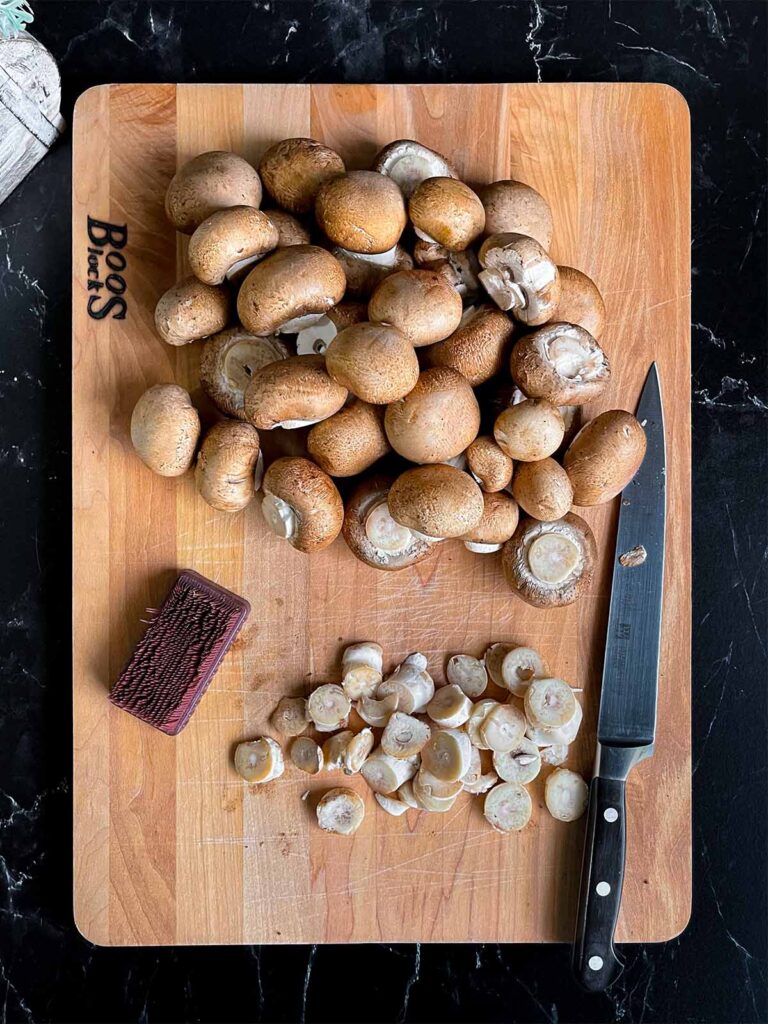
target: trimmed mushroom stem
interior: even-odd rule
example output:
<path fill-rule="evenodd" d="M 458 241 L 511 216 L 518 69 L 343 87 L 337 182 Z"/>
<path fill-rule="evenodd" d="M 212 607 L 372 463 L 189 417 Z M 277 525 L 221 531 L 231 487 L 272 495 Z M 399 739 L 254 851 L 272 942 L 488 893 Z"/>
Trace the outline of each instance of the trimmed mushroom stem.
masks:
<path fill-rule="evenodd" d="M 296 532 L 296 516 L 294 511 L 288 503 L 272 494 L 266 494 L 262 501 L 262 512 L 265 520 L 275 534 L 284 539 L 290 539 Z"/>
<path fill-rule="evenodd" d="M 490 296 L 499 307 L 506 311 L 526 308 L 528 301 L 523 289 L 512 279 L 510 275 L 501 269 L 493 268 L 487 268 L 478 274 L 479 279 Z"/>
<path fill-rule="evenodd" d="M 464 545 L 466 549 L 472 552 L 482 554 L 498 552 L 504 546 L 500 543 L 484 543 L 469 541 L 465 541 Z"/>

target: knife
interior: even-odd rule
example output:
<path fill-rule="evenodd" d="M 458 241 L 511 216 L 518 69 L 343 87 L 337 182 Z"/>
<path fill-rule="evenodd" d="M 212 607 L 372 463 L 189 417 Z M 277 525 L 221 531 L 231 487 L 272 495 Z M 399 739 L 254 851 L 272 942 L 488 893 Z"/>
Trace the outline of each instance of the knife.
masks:
<path fill-rule="evenodd" d="M 602 991 L 616 980 L 624 967 L 614 951 L 613 940 L 622 894 L 626 841 L 625 784 L 630 771 L 638 762 L 654 753 L 664 561 L 666 494 L 664 426 L 658 372 L 655 362 L 648 372 L 636 414 L 647 435 L 646 455 L 638 472 L 622 493 L 612 583 L 597 733 L 597 755 L 590 792 L 572 966 L 577 979 L 588 991 Z"/>

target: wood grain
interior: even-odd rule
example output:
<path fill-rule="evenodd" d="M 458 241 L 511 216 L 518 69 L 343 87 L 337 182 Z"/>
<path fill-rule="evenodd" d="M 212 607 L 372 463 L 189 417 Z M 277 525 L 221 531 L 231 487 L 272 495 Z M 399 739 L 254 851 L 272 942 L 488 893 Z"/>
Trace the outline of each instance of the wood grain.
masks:
<path fill-rule="evenodd" d="M 412 136 L 446 153 L 469 182 L 517 176 L 541 189 L 554 207 L 556 260 L 580 267 L 597 280 L 606 297 L 610 322 L 604 339 L 615 370 L 610 391 L 587 411 L 635 406 L 649 362 L 658 360 L 664 392 L 669 466 L 668 551 L 656 757 L 639 766 L 629 783 L 629 853 L 618 941 L 660 941 L 681 932 L 690 908 L 690 202 L 688 110 L 678 92 L 659 85 L 496 85 L 440 86 L 104 86 L 85 93 L 76 106 L 73 204 L 74 322 L 74 538 L 75 918 L 82 933 L 99 944 L 399 941 L 569 941 L 573 927 L 584 824 L 556 823 L 543 809 L 543 776 L 534 784 L 534 823 L 520 835 L 501 838 L 484 825 L 478 800 L 461 800 L 450 814 L 393 819 L 380 812 L 358 778 L 369 813 L 354 839 L 327 836 L 312 825 L 312 793 L 329 785 L 293 771 L 263 789 L 243 787 L 230 765 L 235 742 L 261 733 L 277 698 L 338 677 L 340 648 L 349 640 L 378 639 L 391 665 L 411 650 L 423 649 L 438 680 L 450 652 L 482 653 L 490 641 L 524 642 L 540 648 L 554 670 L 584 690 L 585 725 L 572 750 L 572 767 L 590 774 L 617 508 L 587 510 L 603 556 L 589 596 L 571 608 L 544 612 L 526 607 L 506 589 L 496 558 L 472 556 L 459 545 L 444 544 L 431 560 L 401 574 L 378 573 L 356 561 L 341 541 L 309 559 L 268 534 L 255 503 L 237 517 L 214 512 L 197 497 L 191 475 L 174 481 L 153 477 L 131 453 L 128 432 L 131 407 L 147 385 L 174 380 L 190 389 L 206 420 L 212 416 L 197 383 L 198 346 L 171 350 L 153 333 L 152 314 L 157 297 L 184 271 L 185 246 L 162 217 L 162 195 L 177 164 L 204 149 L 231 148 L 254 161 L 277 138 L 310 133 L 340 151 L 351 167 L 363 167 L 380 146 L 396 137 Z M 177 568 L 192 567 L 250 599 L 252 616 L 188 728 L 174 740 L 108 706 L 107 691 L 140 633 L 144 609 L 157 605 Z M 87 317 L 86 215 L 129 225 L 126 320 Z"/>

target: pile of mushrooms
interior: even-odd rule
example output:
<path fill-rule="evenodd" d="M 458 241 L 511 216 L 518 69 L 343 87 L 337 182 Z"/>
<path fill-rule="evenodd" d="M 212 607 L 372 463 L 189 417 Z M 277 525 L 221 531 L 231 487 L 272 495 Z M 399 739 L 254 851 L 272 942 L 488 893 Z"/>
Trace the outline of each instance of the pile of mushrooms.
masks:
<path fill-rule="evenodd" d="M 412 810 L 444 813 L 452 809 L 462 792 L 484 795 L 484 816 L 494 830 L 506 834 L 522 830 L 531 819 L 533 803 L 526 787 L 548 766 L 544 789 L 545 805 L 554 819 L 576 821 L 586 810 L 588 792 L 583 777 L 563 766 L 581 725 L 582 713 L 575 691 L 565 680 L 552 677 L 542 657 L 533 649 L 502 643 L 491 644 L 482 660 L 462 653 L 452 656 L 447 663 L 445 684 L 436 688 L 423 653 L 410 654 L 385 677 L 383 670 L 383 650 L 377 642 L 353 643 L 343 651 L 340 682 L 318 685 L 307 697 L 283 696 L 271 715 L 270 726 L 288 746 L 289 759 L 294 768 L 311 776 L 342 770 L 348 778 L 362 776 L 382 810 L 396 818 Z M 280 742 L 268 735 L 238 744 L 234 757 L 235 770 L 246 781 L 260 786 L 285 774 L 285 760 Z M 347 785 L 334 787 L 320 795 L 315 807 L 319 827 L 345 836 L 354 833 L 365 819 L 365 800 L 356 790 Z"/>
<path fill-rule="evenodd" d="M 263 518 L 276 535 L 304 554 L 322 550 L 341 534 L 355 557 L 377 570 L 397 571 L 412 566 L 454 539 L 480 555 L 501 552 L 500 563 L 509 585 L 523 600 L 543 608 L 571 603 L 588 587 L 596 557 L 594 533 L 575 509 L 606 503 L 627 485 L 643 459 L 646 437 L 635 417 L 621 410 L 606 411 L 579 429 L 583 406 L 604 395 L 612 374 L 601 340 L 607 322 L 603 297 L 590 277 L 549 257 L 554 229 L 550 204 L 530 185 L 510 179 L 470 186 L 445 157 L 413 140 L 395 140 L 377 154 L 370 170 L 348 170 L 341 156 L 316 140 L 297 138 L 272 144 L 255 167 L 233 152 L 203 152 L 181 167 L 168 186 L 164 207 L 172 226 L 188 237 L 188 275 L 160 295 L 155 312 L 156 331 L 167 344 L 199 346 L 200 386 L 222 417 L 200 438 L 200 420 L 187 392 L 171 383 L 157 385 L 140 397 L 130 430 L 136 451 L 150 469 L 167 477 L 185 473 L 197 457 L 195 476 L 201 496 L 217 511 L 238 513 L 261 491 Z M 264 473 L 264 446 L 273 460 Z"/>

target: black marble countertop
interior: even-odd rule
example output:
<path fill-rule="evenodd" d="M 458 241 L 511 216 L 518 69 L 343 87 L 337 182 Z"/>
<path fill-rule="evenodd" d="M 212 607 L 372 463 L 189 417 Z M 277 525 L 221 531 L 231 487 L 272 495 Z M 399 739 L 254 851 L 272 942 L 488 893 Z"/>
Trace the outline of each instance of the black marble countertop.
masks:
<path fill-rule="evenodd" d="M 60 62 L 66 118 L 79 94 L 92 84 L 114 81 L 658 81 L 677 87 L 690 104 L 693 131 L 694 731 L 694 890 L 692 922 L 681 937 L 660 945 L 626 947 L 626 972 L 610 993 L 582 995 L 569 976 L 569 951 L 563 946 L 432 946 L 99 949 L 82 940 L 71 914 L 70 542 L 70 136 L 66 136 L 0 209 L 0 488 L 3 570 L 0 574 L 0 1015 L 10 1021 L 475 1021 L 762 1022 L 768 1019 L 766 996 L 766 643 L 766 468 L 768 408 L 766 389 L 766 4 L 747 0 L 614 0 L 610 2 L 383 2 L 359 0 L 33 3 L 37 18 L 32 30 Z"/>

